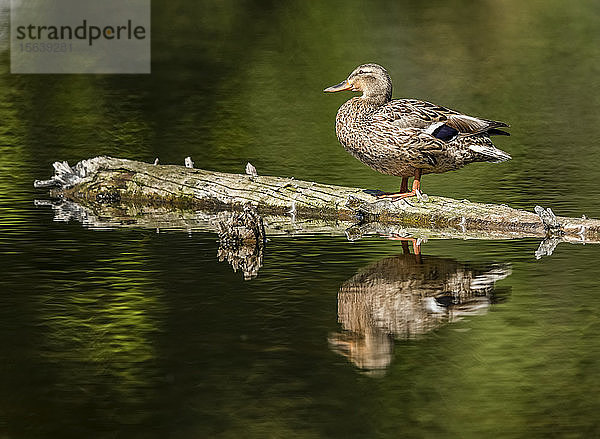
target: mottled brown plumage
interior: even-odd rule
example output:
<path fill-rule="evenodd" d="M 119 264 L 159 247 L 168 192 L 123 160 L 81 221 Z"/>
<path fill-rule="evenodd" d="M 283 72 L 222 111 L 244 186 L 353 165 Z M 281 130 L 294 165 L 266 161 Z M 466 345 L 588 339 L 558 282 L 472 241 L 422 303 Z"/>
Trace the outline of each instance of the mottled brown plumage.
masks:
<path fill-rule="evenodd" d="M 402 99 L 392 100 L 392 83 L 387 71 L 377 64 L 365 64 L 356 68 L 344 82 L 323 90 L 329 92 L 348 90 L 363 92 L 362 96 L 350 99 L 339 108 L 336 119 L 336 133 L 340 142 L 348 152 L 367 165 L 381 173 L 403 177 L 401 193 L 385 195 L 396 199 L 414 195 L 420 187 L 421 174 L 445 172 L 458 169 L 471 162 L 501 162 L 511 158 L 508 154 L 495 147 L 490 139 L 490 135 L 509 134 L 499 129 L 509 126 L 505 123 L 465 115 L 453 110 L 427 102 L 413 99 Z M 416 176 L 412 192 L 405 193 L 409 176 Z"/>

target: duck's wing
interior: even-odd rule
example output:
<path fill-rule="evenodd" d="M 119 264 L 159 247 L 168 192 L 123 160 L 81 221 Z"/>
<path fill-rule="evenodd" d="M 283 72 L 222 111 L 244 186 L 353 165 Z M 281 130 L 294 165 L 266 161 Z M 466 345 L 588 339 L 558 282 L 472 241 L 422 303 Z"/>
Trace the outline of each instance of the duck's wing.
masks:
<path fill-rule="evenodd" d="M 378 109 L 372 120 L 396 124 L 400 128 L 420 128 L 428 134 L 445 141 L 449 140 L 459 135 L 464 136 L 471 136 L 480 134 L 493 135 L 510 135 L 499 128 L 508 127 L 507 123 L 469 116 L 447 108 L 425 101 L 410 99 L 400 99 L 391 101 Z"/>
<path fill-rule="evenodd" d="M 392 121 L 378 121 L 373 123 L 367 128 L 366 133 L 371 143 L 379 146 L 380 153 L 388 157 L 394 157 L 408 163 L 412 166 L 423 169 L 428 169 L 436 166 L 438 161 L 437 157 L 447 148 L 448 144 L 443 140 L 433 137 L 420 128 L 404 128 L 396 124 Z"/>

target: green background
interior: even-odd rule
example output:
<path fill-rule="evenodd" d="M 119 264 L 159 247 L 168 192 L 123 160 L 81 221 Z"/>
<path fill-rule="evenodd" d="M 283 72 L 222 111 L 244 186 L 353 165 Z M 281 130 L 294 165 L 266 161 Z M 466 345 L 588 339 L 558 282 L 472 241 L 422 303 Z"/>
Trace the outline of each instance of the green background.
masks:
<path fill-rule="evenodd" d="M 387 190 L 397 189 L 400 179 L 377 174 L 347 154 L 335 138 L 334 120 L 337 109 L 352 93 L 324 95 L 322 89 L 343 80 L 359 63 L 376 62 L 388 68 L 394 83 L 394 97 L 422 98 L 470 114 L 509 122 L 512 136 L 497 139 L 497 145 L 514 158 L 503 164 L 474 164 L 453 173 L 424 176 L 424 192 L 531 209 L 538 203 L 562 215 L 600 217 L 598 195 L 600 123 L 600 3 L 588 1 L 515 1 L 344 2 L 152 1 L 152 75 L 10 75 L 7 8 L 3 6 L 0 51 L 0 437 L 259 437 L 599 437 L 600 303 L 598 247 L 561 244 L 550 258 L 534 260 L 538 241 L 431 241 L 422 247 L 425 254 L 472 264 L 511 263 L 513 274 L 497 283 L 502 299 L 485 314 L 449 324 L 413 340 L 395 340 L 392 363 L 380 377 L 369 376 L 328 348 L 329 333 L 342 331 L 337 319 L 337 296 L 340 286 L 364 266 L 401 252 L 400 244 L 375 237 L 351 243 L 340 237 L 316 236 L 271 238 L 258 278 L 248 282 L 216 258 L 216 235 L 197 233 L 86 229 L 76 222 L 54 222 L 50 208 L 34 207 L 33 200 L 48 197 L 31 186 L 34 179 L 49 178 L 53 160 L 75 161 L 103 154 L 160 163 L 180 163 L 190 155 L 198 167 L 240 173 L 249 160 L 260 173 Z"/>

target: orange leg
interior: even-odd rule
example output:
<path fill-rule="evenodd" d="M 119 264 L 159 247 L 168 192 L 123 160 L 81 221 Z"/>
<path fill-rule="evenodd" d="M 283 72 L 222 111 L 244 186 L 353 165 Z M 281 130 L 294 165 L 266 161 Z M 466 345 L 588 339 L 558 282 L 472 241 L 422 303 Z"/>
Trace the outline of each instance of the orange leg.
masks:
<path fill-rule="evenodd" d="M 408 183 L 409 177 L 402 177 L 400 189 L 400 193 L 407 193 L 408 191 Z"/>
<path fill-rule="evenodd" d="M 408 177 L 402 177 L 402 181 L 400 191 L 399 193 L 396 193 L 379 195 L 378 198 L 390 198 L 394 200 L 416 196 L 417 191 L 420 190 L 420 181 L 422 174 L 421 169 L 416 169 L 411 191 L 407 192 L 408 181 Z"/>

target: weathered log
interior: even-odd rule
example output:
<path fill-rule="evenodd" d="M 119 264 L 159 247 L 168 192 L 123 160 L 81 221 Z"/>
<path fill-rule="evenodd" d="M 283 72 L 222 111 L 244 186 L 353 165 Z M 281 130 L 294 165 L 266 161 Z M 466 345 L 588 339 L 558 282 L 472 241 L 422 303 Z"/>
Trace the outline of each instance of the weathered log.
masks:
<path fill-rule="evenodd" d="M 244 206 L 254 206 L 264 218 L 293 218 L 292 223 L 312 224 L 321 231 L 344 232 L 352 239 L 352 224 L 357 235 L 385 229 L 384 233 L 421 233 L 426 230 L 425 237 L 486 238 L 552 237 L 570 241 L 600 242 L 600 221 L 596 219 L 555 217 L 551 210 L 538 209 L 538 214 L 511 208 L 505 205 L 483 204 L 435 196 L 407 199 L 393 202 L 388 199 L 378 199 L 362 189 L 330 185 L 287 178 L 256 175 L 255 170 L 248 175 L 223 173 L 172 165 L 160 165 L 107 157 L 98 157 L 82 161 L 72 168 L 65 162 L 54 163 L 55 174 L 50 180 L 34 182 L 36 187 L 54 187 L 52 194 L 91 207 L 92 214 L 102 211 L 104 217 L 111 208 L 121 213 L 120 224 L 127 223 L 126 216 L 139 226 L 146 220 L 152 222 L 152 210 L 166 216 L 175 209 L 179 209 L 178 217 L 186 216 L 181 212 L 215 211 L 220 209 L 243 210 Z M 273 226 L 266 220 L 267 235 L 282 227 Z M 211 228 L 215 230 L 214 220 L 210 220 Z"/>

